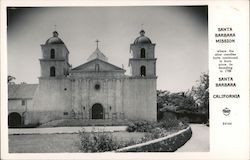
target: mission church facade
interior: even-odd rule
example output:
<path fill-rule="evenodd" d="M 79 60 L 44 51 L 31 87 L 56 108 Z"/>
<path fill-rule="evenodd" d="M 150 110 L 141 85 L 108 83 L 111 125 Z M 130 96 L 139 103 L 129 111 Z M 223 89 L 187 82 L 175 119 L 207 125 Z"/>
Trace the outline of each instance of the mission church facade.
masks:
<path fill-rule="evenodd" d="M 64 42 L 60 39 L 57 31 L 53 31 L 53 36 L 41 45 L 42 53 L 42 58 L 40 59 L 41 75 L 39 78 L 39 84 L 33 86 L 35 87 L 30 105 L 22 110 L 15 111 L 16 105 L 24 103 L 21 97 L 17 103 L 18 97 L 13 101 L 11 93 L 16 93 L 19 91 L 10 91 L 12 88 L 22 88 L 21 84 L 17 87 L 9 86 L 9 121 L 16 121 L 10 115 L 15 112 L 20 114 L 23 124 L 44 123 L 59 119 L 73 118 L 86 120 L 91 119 L 97 119 L 101 120 L 110 119 L 145 120 L 154 121 L 157 119 L 156 114 L 157 110 L 156 101 L 156 69 L 155 46 L 148 37 L 145 36 L 145 31 L 141 29 L 140 34 L 130 46 L 130 52 L 132 52 L 132 56 L 129 60 L 129 65 L 131 69 L 131 75 L 125 75 L 125 70 L 108 62 L 108 58 L 100 51 L 97 44 L 97 48 L 89 57 L 85 63 L 72 69 L 69 63 L 69 52 Z"/>

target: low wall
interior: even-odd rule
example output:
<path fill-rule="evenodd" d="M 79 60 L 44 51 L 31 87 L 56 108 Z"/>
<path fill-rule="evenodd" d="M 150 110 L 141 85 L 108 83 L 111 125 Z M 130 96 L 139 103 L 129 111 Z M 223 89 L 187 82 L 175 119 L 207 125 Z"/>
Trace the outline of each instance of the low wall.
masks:
<path fill-rule="evenodd" d="M 185 129 L 178 132 L 165 137 L 160 138 L 143 143 L 130 146 L 126 147 L 116 150 L 116 152 L 173 152 L 175 151 L 182 146 L 190 139 L 192 135 L 192 131 L 190 126 Z"/>

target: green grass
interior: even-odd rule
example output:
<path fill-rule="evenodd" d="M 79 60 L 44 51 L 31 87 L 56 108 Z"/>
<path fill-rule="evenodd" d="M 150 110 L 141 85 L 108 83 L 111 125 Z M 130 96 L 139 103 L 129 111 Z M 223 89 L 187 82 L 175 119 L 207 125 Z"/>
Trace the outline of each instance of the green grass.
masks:
<path fill-rule="evenodd" d="M 9 152 L 12 153 L 55 153 L 74 152 L 80 152 L 80 146 L 79 148 L 80 143 L 78 134 L 37 134 L 35 135 L 9 135 Z M 134 133 L 122 132 L 113 132 L 112 135 L 116 138 L 120 140 L 125 140 L 123 141 L 134 139 L 138 139 L 144 136 L 144 133 L 140 133 L 132 132 Z"/>

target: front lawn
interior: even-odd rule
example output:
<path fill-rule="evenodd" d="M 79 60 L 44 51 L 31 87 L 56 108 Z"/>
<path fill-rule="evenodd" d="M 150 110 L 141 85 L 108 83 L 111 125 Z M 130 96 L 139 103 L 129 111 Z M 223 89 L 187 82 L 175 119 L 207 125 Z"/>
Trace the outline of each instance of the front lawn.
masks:
<path fill-rule="evenodd" d="M 51 153 L 58 152 L 56 153 L 70 152 L 101 152 L 112 151 L 128 146 L 149 141 L 155 139 L 166 136 L 184 129 L 188 126 L 177 120 L 170 120 L 168 121 L 155 122 L 141 121 L 137 121 L 130 123 L 127 129 L 127 132 L 85 132 L 85 130 L 81 130 L 78 134 L 50 134 L 16 135 L 9 135 L 9 153 Z M 174 139 L 173 144 L 178 143 L 179 139 Z M 188 137 L 192 135 L 189 134 Z"/>
<path fill-rule="evenodd" d="M 12 153 L 54 153 L 73 152 L 80 152 L 80 144 L 79 135 L 77 134 L 36 134 L 32 135 L 9 135 L 9 152 Z M 132 132 L 134 133 L 122 132 L 113 132 L 112 135 L 117 139 L 124 140 L 122 141 L 134 140 L 142 138 L 144 135 L 144 133 L 140 133 Z"/>

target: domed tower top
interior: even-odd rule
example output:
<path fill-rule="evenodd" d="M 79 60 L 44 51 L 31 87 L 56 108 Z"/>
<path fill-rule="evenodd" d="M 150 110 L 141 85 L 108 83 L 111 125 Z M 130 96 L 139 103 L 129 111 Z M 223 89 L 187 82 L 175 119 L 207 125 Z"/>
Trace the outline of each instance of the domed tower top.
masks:
<path fill-rule="evenodd" d="M 140 36 L 135 39 L 134 44 L 152 44 L 151 40 L 147 37 L 145 35 L 145 31 L 143 30 L 140 31 Z"/>
<path fill-rule="evenodd" d="M 42 58 L 40 59 L 41 71 L 41 77 L 45 78 L 58 77 L 66 77 L 68 74 L 70 69 L 69 58 L 69 52 L 66 46 L 62 40 L 58 37 L 58 33 L 59 32 L 55 31 L 53 32 L 53 36 L 48 39 L 45 43 L 41 45 L 42 53 Z"/>
<path fill-rule="evenodd" d="M 140 31 L 140 36 L 135 39 L 134 43 L 130 44 L 130 53 L 132 50 L 132 56 L 129 60 L 129 65 L 131 68 L 131 73 L 132 77 L 147 78 L 156 78 L 156 67 L 155 48 L 155 44 L 151 42 L 151 40 L 147 37 L 145 35 L 145 31 L 143 30 Z"/>
<path fill-rule="evenodd" d="M 46 42 L 45 44 L 64 44 L 64 42 L 57 36 L 59 35 L 57 31 L 54 31 L 53 33 L 53 37 L 49 38 Z"/>

